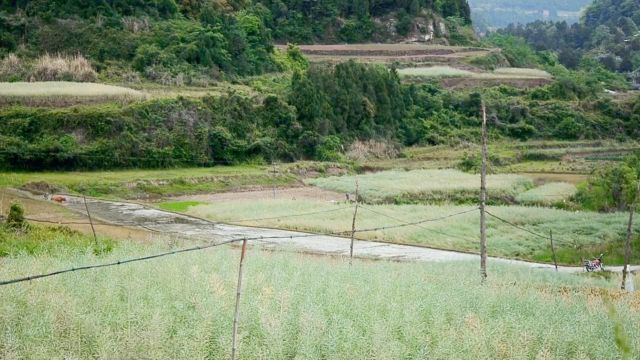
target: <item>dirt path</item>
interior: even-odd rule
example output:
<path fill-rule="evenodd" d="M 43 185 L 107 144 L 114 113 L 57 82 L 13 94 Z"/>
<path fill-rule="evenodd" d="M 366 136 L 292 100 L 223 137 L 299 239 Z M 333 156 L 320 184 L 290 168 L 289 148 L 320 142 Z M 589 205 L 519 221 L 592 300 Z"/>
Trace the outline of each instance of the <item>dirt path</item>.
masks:
<path fill-rule="evenodd" d="M 181 236 L 191 236 L 218 241 L 247 237 L 252 238 L 261 237 L 270 238 L 259 240 L 260 247 L 269 249 L 348 257 L 350 242 L 347 238 L 319 235 L 294 238 L 305 233 L 291 231 L 246 227 L 211 222 L 188 216 L 146 207 L 139 204 L 120 202 L 113 202 L 92 199 L 88 201 L 91 213 L 94 218 L 106 222 L 131 226 L 142 226 L 151 230 L 167 234 L 175 234 Z M 463 261 L 478 260 L 478 255 L 410 246 L 368 241 L 356 241 L 354 252 L 358 258 L 389 260 L 435 262 L 446 261 Z M 489 261 L 549 270 L 553 269 L 552 265 L 496 258 L 491 257 Z M 84 213 L 84 205 L 81 198 L 67 197 L 66 207 L 77 212 Z M 582 272 L 584 268 L 576 267 L 560 267 L 562 272 Z M 621 267 L 608 267 L 612 271 L 621 271 Z M 632 270 L 640 271 L 640 265 Z M 283 237 L 275 239 L 270 237 Z"/>

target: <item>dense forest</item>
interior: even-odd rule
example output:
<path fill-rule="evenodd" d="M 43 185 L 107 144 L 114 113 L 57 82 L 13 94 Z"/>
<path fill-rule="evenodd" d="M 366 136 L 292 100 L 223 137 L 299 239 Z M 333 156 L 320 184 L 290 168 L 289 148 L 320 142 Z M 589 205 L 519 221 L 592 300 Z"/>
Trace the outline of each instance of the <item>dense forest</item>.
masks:
<path fill-rule="evenodd" d="M 59 109 L 35 108 L 17 106 L 0 109 L 0 167 L 16 169 L 51 169 L 149 167 L 225 164 L 238 162 L 306 159 L 341 160 L 344 148 L 355 140 L 373 139 L 396 145 L 434 144 L 454 144 L 477 140 L 479 133 L 479 109 L 480 95 L 471 91 L 447 91 L 434 84 L 412 85 L 402 84 L 395 71 L 384 67 L 349 62 L 332 67 L 312 65 L 308 70 L 294 74 L 284 93 L 268 95 L 259 100 L 234 93 L 201 98 L 165 98 L 136 103 L 124 107 L 118 104 L 88 105 Z M 484 90 L 482 96 L 489 106 L 492 137 L 524 140 L 536 138 L 570 139 L 635 138 L 640 136 L 640 99 L 618 102 L 601 96 L 604 78 L 592 78 L 589 74 L 573 73 L 546 87 L 533 90 L 519 90 L 503 86 Z"/>
<path fill-rule="evenodd" d="M 513 35 L 524 38 L 537 51 L 550 50 L 557 52 L 559 61 L 564 65 L 575 70 L 585 58 L 596 59 L 609 70 L 630 73 L 640 71 L 640 0 L 597 0 L 586 9 L 582 21 L 569 26 L 566 22 L 547 22 L 539 21 L 524 25 L 511 25 L 498 33 Z"/>
<path fill-rule="evenodd" d="M 540 20 L 551 21 L 565 21 L 570 24 L 580 21 L 581 11 L 593 1 L 591 0 L 568 0 L 564 1 L 550 0 L 469 0 L 472 12 L 472 18 L 474 26 L 477 30 L 484 33 L 490 30 L 494 30 L 508 26 L 510 24 L 526 24 Z"/>
<path fill-rule="evenodd" d="M 248 85 L 252 76 L 274 71 L 278 74 L 256 78 L 274 82 L 269 90 L 248 95 L 233 92 L 202 97 L 167 96 L 123 105 L 115 103 L 79 105 L 65 108 L 38 108 L 12 105 L 0 109 L 0 168 L 47 169 L 154 167 L 301 159 L 341 160 L 346 146 L 357 140 L 372 139 L 399 146 L 422 144 L 453 144 L 478 140 L 480 94 L 476 90 L 448 91 L 436 83 L 403 84 L 394 68 L 350 62 L 337 65 L 310 65 L 295 46 L 274 53 L 273 41 L 306 40 L 317 42 L 373 39 L 360 26 L 384 26 L 386 16 L 418 23 L 421 17 L 433 16 L 465 26 L 470 22 L 467 1 L 326 1 L 322 2 L 278 1 L 175 0 L 101 1 L 75 0 L 0 1 L 0 81 L 30 80 L 29 65 L 45 53 L 78 56 L 70 60 L 87 67 L 87 81 L 125 82 L 129 76 L 142 76 L 146 82 L 171 83 L 179 77 L 184 84 L 206 86 L 210 81 L 227 80 Z M 512 66 L 543 68 L 555 76 L 555 82 L 540 88 L 524 90 L 502 86 L 482 90 L 482 97 L 489 106 L 493 137 L 516 139 L 563 139 L 636 138 L 640 136 L 640 98 L 616 101 L 605 95 L 605 89 L 624 90 L 629 87 L 624 77 L 609 70 L 623 71 L 637 67 L 637 4 L 625 10 L 624 20 L 612 21 L 618 10 L 605 0 L 598 0 L 582 23 L 569 27 L 559 38 L 543 37 L 544 46 L 530 46 L 534 39 L 528 30 L 540 25 L 560 27 L 565 23 L 538 23 L 524 27 L 512 27 L 487 39 L 487 45 L 502 48 L 501 56 Z M 489 68 L 497 66 L 492 56 L 474 60 L 474 65 Z M 576 47 L 578 65 L 570 63 L 563 52 Z M 617 58 L 613 67 L 600 55 L 602 51 Z M 613 39 L 600 39 L 603 28 L 609 29 Z"/>
<path fill-rule="evenodd" d="M 189 84 L 200 84 L 206 81 L 283 70 L 273 59 L 273 42 L 329 42 L 396 41 L 412 32 L 428 32 L 430 28 L 440 29 L 438 21 L 453 28 L 469 26 L 470 12 L 466 0 L 359 0 L 355 1 L 233 0 L 144 0 L 131 1 L 111 0 L 38 0 L 32 1 L 0 0 L 0 59 L 12 52 L 25 62 L 45 53 L 79 54 L 89 59 L 103 77 L 117 80 L 136 72 L 150 80 L 168 82 L 178 76 Z M 433 35 L 444 38 L 447 34 L 437 32 Z M 425 25 L 418 29 L 418 23 Z"/>

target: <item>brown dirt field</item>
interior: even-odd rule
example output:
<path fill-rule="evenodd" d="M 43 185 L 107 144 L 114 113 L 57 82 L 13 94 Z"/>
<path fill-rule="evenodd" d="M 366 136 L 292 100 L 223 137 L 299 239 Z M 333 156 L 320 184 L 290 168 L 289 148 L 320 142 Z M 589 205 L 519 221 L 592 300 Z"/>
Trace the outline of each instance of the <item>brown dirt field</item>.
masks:
<path fill-rule="evenodd" d="M 214 203 L 216 202 L 240 200 L 256 200 L 273 199 L 274 195 L 273 188 L 253 191 L 218 193 L 184 196 L 173 198 L 172 200 L 182 201 L 186 200 L 191 201 L 198 201 Z M 313 187 L 299 187 L 297 188 L 275 189 L 275 199 L 285 199 L 298 200 L 302 199 L 309 200 L 332 201 L 346 201 L 346 195 Z"/>
<path fill-rule="evenodd" d="M 544 86 L 549 84 L 554 81 L 551 79 L 540 78 L 524 79 L 512 78 L 501 78 L 492 79 L 492 78 L 483 79 L 469 78 L 449 78 L 440 80 L 440 84 L 445 88 L 450 89 L 460 89 L 506 85 L 523 89 Z"/>
<path fill-rule="evenodd" d="M 411 43 L 409 44 L 354 44 L 332 45 L 303 45 L 299 46 L 302 52 L 308 57 L 311 62 L 338 63 L 353 59 L 364 62 L 385 63 L 399 62 L 403 64 L 445 63 L 458 62 L 463 59 L 476 56 L 482 56 L 498 50 L 473 47 L 463 47 L 432 45 Z M 287 48 L 283 45 L 277 45 L 282 50 Z"/>

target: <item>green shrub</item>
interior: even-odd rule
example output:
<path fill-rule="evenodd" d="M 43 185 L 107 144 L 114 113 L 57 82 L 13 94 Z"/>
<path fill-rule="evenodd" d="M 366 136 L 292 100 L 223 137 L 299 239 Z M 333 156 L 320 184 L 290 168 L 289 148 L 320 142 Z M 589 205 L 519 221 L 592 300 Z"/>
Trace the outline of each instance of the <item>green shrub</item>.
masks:
<path fill-rule="evenodd" d="M 27 225 L 24 214 L 24 210 L 21 204 L 17 203 L 11 204 L 7 218 L 7 226 L 14 228 L 23 228 Z"/>

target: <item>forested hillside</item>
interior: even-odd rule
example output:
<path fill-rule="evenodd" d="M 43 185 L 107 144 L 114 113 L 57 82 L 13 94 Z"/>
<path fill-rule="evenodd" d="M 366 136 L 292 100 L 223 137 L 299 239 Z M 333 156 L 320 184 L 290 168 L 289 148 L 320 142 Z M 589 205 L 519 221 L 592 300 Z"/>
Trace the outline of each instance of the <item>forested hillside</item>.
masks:
<path fill-rule="evenodd" d="M 538 20 L 553 21 L 565 21 L 571 24 L 579 21 L 581 12 L 593 0 L 568 0 L 564 1 L 550 0 L 469 0 L 471 8 L 474 27 L 481 32 L 505 27 L 511 24 L 527 24 Z"/>
<path fill-rule="evenodd" d="M 570 68 L 576 68 L 584 58 L 594 58 L 610 70 L 628 73 L 640 71 L 640 0 L 597 0 L 588 7 L 581 22 L 571 25 L 564 22 L 536 22 L 526 25 L 510 26 L 501 32 L 525 38 L 529 44 L 537 50 L 552 50 L 557 52 L 561 63 Z"/>
<path fill-rule="evenodd" d="M 0 109 L 0 168 L 53 169 L 151 167 L 226 164 L 247 161 L 293 160 L 298 159 L 342 160 L 344 149 L 356 140 L 374 139 L 391 145 L 452 144 L 476 141 L 479 135 L 479 94 L 472 91 L 447 91 L 431 84 L 415 85 L 402 84 L 395 70 L 382 67 L 349 62 L 332 67 L 315 66 L 294 75 L 282 94 L 268 95 L 259 100 L 234 93 L 200 98 L 165 98 L 136 103 L 124 107 L 118 104 L 90 105 L 58 109 L 15 106 Z M 583 74 L 578 77 L 574 74 L 546 87 L 533 90 L 520 90 L 504 87 L 483 91 L 483 96 L 490 109 L 492 137 L 519 139 L 566 139 L 637 138 L 640 134 L 640 99 L 620 103 L 600 97 L 603 87 L 599 79 Z"/>
<path fill-rule="evenodd" d="M 256 0 L 252 1 L 224 0 L 151 0 L 128 1 L 108 0 L 95 1 L 81 0 L 37 0 L 33 1 L 1 0 L 0 5 L 0 59 L 10 53 L 16 53 L 18 61 L 28 62 L 44 53 L 55 54 L 80 55 L 86 57 L 103 77 L 118 80 L 142 75 L 145 79 L 167 83 L 205 84 L 209 81 L 237 75 L 252 75 L 281 70 L 282 65 L 273 60 L 273 42 L 338 42 L 397 41 L 412 36 L 417 38 L 431 36 L 444 42 L 449 34 L 470 25 L 470 13 L 466 0 L 435 1 L 430 0 L 332 1 Z M 21 80 L 14 64 L 7 72 L 2 80 Z"/>

